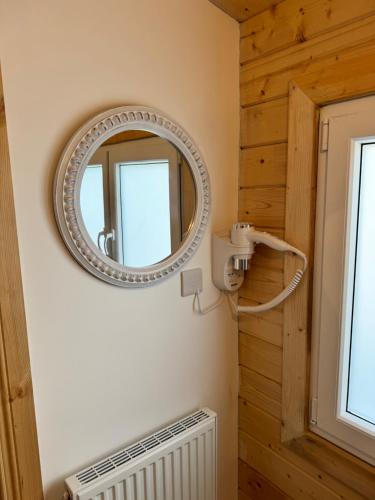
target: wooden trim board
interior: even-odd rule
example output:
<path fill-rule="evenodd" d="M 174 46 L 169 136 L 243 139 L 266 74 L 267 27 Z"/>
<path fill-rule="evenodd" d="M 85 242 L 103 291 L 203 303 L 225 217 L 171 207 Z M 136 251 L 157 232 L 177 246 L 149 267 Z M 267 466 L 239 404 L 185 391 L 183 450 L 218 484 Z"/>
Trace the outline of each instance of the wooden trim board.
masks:
<path fill-rule="evenodd" d="M 4 102 L 0 72 L 0 232 L 1 236 L 0 241 L 0 382 L 1 388 L 0 411 L 0 453 L 1 457 L 0 472 L 0 496 L 2 500 L 42 500 L 43 496 L 36 427 L 25 315 L 15 215 Z"/>
<path fill-rule="evenodd" d="M 309 98 L 293 81 L 290 85 L 289 98 L 289 129 L 287 181 L 285 219 L 285 239 L 305 253 L 309 260 L 309 268 L 301 284 L 284 305 L 283 368 L 283 393 L 282 416 L 283 423 L 282 434 L 282 441 L 288 441 L 303 434 L 306 427 L 308 410 L 308 378 L 307 371 L 309 355 L 308 342 L 310 285 L 309 286 L 312 263 L 313 250 L 316 179 L 316 157 L 315 152 L 318 111 L 317 107 Z M 299 262 L 292 256 L 285 257 L 284 276 L 286 286 L 294 275 Z"/>
<path fill-rule="evenodd" d="M 222 10 L 227 14 L 239 22 L 243 22 L 251 17 L 256 15 L 279 3 L 284 0 L 208 0 Z"/>

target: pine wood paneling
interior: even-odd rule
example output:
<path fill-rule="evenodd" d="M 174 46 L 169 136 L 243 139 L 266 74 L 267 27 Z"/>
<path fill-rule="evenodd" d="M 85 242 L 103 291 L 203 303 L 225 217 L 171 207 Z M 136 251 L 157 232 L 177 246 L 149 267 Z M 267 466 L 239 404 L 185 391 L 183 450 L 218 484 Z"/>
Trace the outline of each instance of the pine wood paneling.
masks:
<path fill-rule="evenodd" d="M 287 139 L 287 105 L 288 103 L 286 98 L 280 99 L 246 108 L 241 109 L 241 145 L 243 148 L 279 142 L 285 142 Z"/>
<path fill-rule="evenodd" d="M 283 271 L 267 269 L 264 269 L 260 267 L 252 267 L 247 274 L 246 278 L 241 288 L 241 297 L 264 302 L 271 300 L 273 297 L 281 292 L 283 288 Z"/>
<path fill-rule="evenodd" d="M 240 489 L 238 492 L 238 500 L 253 500 Z"/>
<path fill-rule="evenodd" d="M 284 423 L 282 435 L 284 442 L 303 434 L 306 424 L 307 406 L 308 374 L 309 360 L 307 356 L 307 347 L 309 327 L 309 283 L 312 260 L 314 231 L 316 175 L 316 162 L 315 139 L 317 131 L 317 109 L 313 102 L 295 85 L 291 82 L 290 103 L 289 137 L 287 186 L 289 193 L 286 204 L 285 235 L 286 240 L 306 254 L 309 260 L 309 268 L 305 274 L 303 281 L 285 303 L 284 308 L 284 338 L 283 345 L 287 348 L 284 353 L 283 364 L 288 368 L 288 372 L 284 369 L 283 388 L 283 417 Z M 289 255 L 285 260 L 285 283 L 289 282 L 295 274 L 297 267 L 301 265 L 294 257 Z"/>
<path fill-rule="evenodd" d="M 327 56 L 339 57 L 343 51 L 350 49 L 357 50 L 360 46 L 374 43 L 375 35 L 375 15 L 374 15 L 359 21 L 354 22 L 343 27 L 320 36 L 301 44 L 284 49 L 267 55 L 259 59 L 244 64 L 240 69 L 240 74 L 241 92 L 243 85 L 261 77 L 268 76 L 278 72 L 282 72 L 302 64 L 307 64 L 315 61 Z"/>
<path fill-rule="evenodd" d="M 253 268 L 259 267 L 264 269 L 275 270 L 283 271 L 284 267 L 284 255 L 264 245 L 257 245 L 256 249 L 256 253 L 253 257 L 251 261 L 251 265 L 250 272 L 251 273 Z M 267 228 L 267 232 L 275 234 L 278 237 L 283 238 L 284 231 L 280 230 L 280 231 L 275 230 L 272 228 Z M 259 226 L 256 227 L 259 229 Z"/>
<path fill-rule="evenodd" d="M 345 82 L 341 77 L 340 84 L 343 88 L 342 93 L 348 94 L 350 86 L 353 95 L 365 94 L 372 91 L 371 85 L 374 78 L 374 63 L 373 54 L 375 50 L 375 40 L 370 40 L 357 47 L 344 50 L 317 58 L 312 61 L 305 61 L 288 68 L 253 79 L 241 85 L 241 105 L 249 105 L 286 96 L 288 91 L 289 82 L 297 77 L 300 83 L 304 74 L 307 82 L 303 86 L 308 91 L 310 98 L 314 99 L 315 89 L 319 87 L 319 100 L 322 94 L 322 85 L 326 87 L 327 102 L 332 98 L 336 99 L 338 90 L 337 71 L 346 76 Z M 367 68 L 367 73 L 360 79 L 355 77 L 358 71 L 362 71 L 363 66 Z M 318 76 L 319 81 L 315 80 Z"/>
<path fill-rule="evenodd" d="M 358 4 L 331 0 L 286 0 L 275 8 L 252 18 L 242 25 L 241 58 L 244 63 L 240 69 L 241 95 L 241 141 L 239 187 L 239 218 L 252 222 L 268 231 L 279 231 L 279 236 L 307 250 L 312 232 L 306 241 L 299 241 L 299 227 L 306 236 L 306 225 L 310 224 L 315 184 L 305 176 L 311 174 L 313 151 L 306 152 L 306 148 L 297 141 L 301 133 L 305 138 L 306 122 L 312 123 L 313 105 L 310 100 L 308 114 L 292 112 L 295 122 L 288 125 L 289 83 L 295 79 L 313 101 L 320 103 L 375 92 L 375 1 L 360 0 Z M 240 458 L 289 497 L 303 500 L 308 499 L 340 498 L 348 500 L 375 499 L 375 473 L 374 468 L 310 433 L 285 445 L 275 434 L 280 428 L 284 440 L 303 432 L 306 409 L 300 406 L 307 389 L 307 358 L 299 355 L 301 343 L 307 346 L 307 309 L 299 300 L 297 292 L 281 307 L 272 312 L 259 315 L 241 315 L 239 322 L 240 392 Z M 253 262 L 253 279 L 250 272 L 240 292 L 240 304 L 256 304 L 268 300 L 281 284 L 280 279 L 287 281 L 295 267 L 295 260 L 287 257 L 285 275 L 282 268 L 285 257 L 259 246 Z M 297 374 L 291 386 L 289 375 L 285 380 L 283 390 L 284 406 L 281 428 L 277 427 L 281 408 L 281 386 L 279 375 L 284 372 Z M 294 202 L 289 196 L 289 208 L 285 206 L 286 194 L 290 190 L 305 201 L 306 210 L 295 211 Z M 287 153 L 288 143 L 291 138 L 294 145 Z M 298 109 L 304 100 L 296 98 Z M 308 285 L 306 280 L 299 293 Z M 241 489 L 251 497 L 242 484 Z"/>
<path fill-rule="evenodd" d="M 355 2 L 344 2 L 340 0 L 303 0 L 288 0 L 273 8 L 249 19 L 241 25 L 241 37 L 240 58 L 241 62 L 247 61 L 271 52 L 296 44 L 300 44 L 321 34 L 375 13 L 375 5 L 373 0 L 359 0 Z"/>
<path fill-rule="evenodd" d="M 248 274 L 248 278 L 255 268 L 260 268 L 264 270 L 277 271 L 283 272 L 284 268 L 284 255 L 270 248 L 263 245 L 257 245 L 256 249 L 256 253 L 253 257 L 251 261 L 251 266 Z M 267 228 L 269 233 L 274 232 L 272 228 Z M 282 233 L 284 232 L 280 231 Z"/>
<path fill-rule="evenodd" d="M 269 479 L 284 492 L 295 498 L 303 500 L 307 498 L 319 498 L 323 491 L 326 495 L 347 500 L 360 500 L 364 498 L 373 499 L 372 492 L 368 489 L 364 496 L 354 491 L 351 487 L 354 484 L 352 480 L 353 475 L 349 470 L 349 474 L 345 480 L 345 484 L 331 475 L 321 471 L 317 463 L 307 459 L 307 456 L 299 456 L 292 452 L 287 448 L 265 439 L 262 443 L 257 436 L 253 435 L 251 427 L 246 431 L 240 430 L 240 458 L 253 467 L 254 465 L 252 453 L 259 453 L 268 455 L 271 464 L 265 464 L 264 469 L 258 469 Z M 259 412 L 254 414 L 252 418 L 260 418 L 264 427 L 272 426 L 272 419 L 267 414 Z M 284 472 L 289 480 L 293 478 L 298 492 L 297 497 L 284 481 L 283 476 L 279 477 L 280 472 Z M 247 447 L 249 444 L 252 449 L 249 456 Z M 331 465 L 337 467 L 337 463 L 333 460 Z M 281 471 L 272 469 L 274 467 L 280 467 Z M 268 470 L 271 475 L 272 476 L 268 476 Z M 303 474 L 294 473 L 297 471 Z M 259 459 L 259 456 L 253 458 Z M 263 437 L 267 434 L 263 433 Z M 364 487 L 368 488 L 368 484 Z"/>
<path fill-rule="evenodd" d="M 281 386 L 280 382 L 275 381 L 265 375 L 263 375 L 253 370 L 253 368 L 248 368 L 244 365 L 241 369 L 241 384 L 245 392 L 249 390 L 254 390 L 267 396 L 272 399 L 276 402 L 281 403 L 281 394 L 282 396 Z"/>
<path fill-rule="evenodd" d="M 281 143 L 267 146 L 244 149 L 240 151 L 240 168 L 239 185 L 241 188 L 248 187 L 265 187 L 277 185 L 285 186 L 286 182 L 287 143 Z"/>
<path fill-rule="evenodd" d="M 271 265 L 264 267 L 258 264 L 258 265 L 251 266 L 249 270 L 246 275 L 242 289 L 246 289 L 251 287 L 251 283 L 255 281 L 260 282 L 265 282 L 267 286 L 273 286 L 277 287 L 277 285 L 282 286 L 283 282 L 283 276 L 284 274 L 282 269 L 272 267 L 273 255 L 270 259 Z M 266 258 L 263 258 L 263 262 L 267 263 L 266 262 Z M 278 265 L 279 261 L 278 259 L 275 265 Z M 259 264 L 259 258 L 258 261 Z"/>
<path fill-rule="evenodd" d="M 263 316 L 263 317 L 259 314 L 254 315 L 242 314 L 239 319 L 239 327 L 240 331 L 250 334 L 275 345 L 282 347 L 283 326 L 280 323 L 271 321 Z M 273 316 L 280 316 L 282 321 L 282 313 L 276 309 L 272 310 Z M 269 314 L 268 317 L 272 315 Z"/>
<path fill-rule="evenodd" d="M 240 332 L 239 337 L 239 359 L 240 365 L 247 367 L 270 379 L 279 383 L 281 382 L 282 360 L 282 350 L 276 346 L 250 335 Z"/>
<path fill-rule="evenodd" d="M 268 9 L 272 5 L 274 5 L 278 3 L 283 0 L 210 0 L 211 2 L 232 17 L 238 21 L 241 22 L 256 14 Z"/>
<path fill-rule="evenodd" d="M 250 221 L 258 227 L 283 229 L 285 222 L 285 188 L 281 187 L 268 187 L 266 188 L 256 188 L 240 189 L 239 194 L 239 219 L 243 221 Z"/>
<path fill-rule="evenodd" d="M 354 464 L 349 464 L 346 471 L 348 480 L 342 482 L 338 481 L 331 475 L 326 473 L 322 473 L 317 465 L 317 460 L 330 460 L 332 473 L 334 470 L 334 456 L 328 456 L 311 440 L 313 444 L 309 444 L 309 439 L 305 438 L 300 441 L 294 441 L 294 446 L 300 448 L 300 452 L 297 456 L 290 448 L 280 445 L 280 436 L 281 422 L 262 410 L 241 399 L 239 401 L 239 420 L 240 430 L 243 430 L 258 442 L 277 453 L 297 467 L 304 469 L 312 478 L 334 491 L 340 496 L 352 500 L 361 498 L 361 494 L 356 494 L 351 488 L 355 484 L 357 489 L 368 496 L 371 492 L 368 481 L 363 481 L 365 475 L 363 470 L 359 470 L 359 474 L 356 478 L 357 469 Z M 315 461 L 311 459 L 313 452 L 308 449 L 314 448 Z M 306 459 L 309 455 L 310 460 Z"/>
<path fill-rule="evenodd" d="M 243 461 L 239 459 L 239 487 L 241 491 L 253 500 L 288 500 L 290 497 L 277 488 L 263 476 L 254 469 L 250 467 Z"/>
<path fill-rule="evenodd" d="M 275 99 L 286 97 L 288 93 L 289 82 L 301 73 L 305 68 L 306 72 L 311 65 L 310 63 L 303 63 L 300 65 L 270 74 L 261 77 L 242 84 L 241 91 L 241 106 L 247 106 L 257 104 Z"/>
<path fill-rule="evenodd" d="M 306 74 L 298 79 L 299 83 L 303 86 L 304 90 L 314 102 L 318 102 L 321 104 L 339 100 L 343 97 L 348 98 L 374 94 L 375 69 L 374 46 L 371 52 L 360 56 L 357 54 L 350 58 L 345 58 L 341 61 L 331 65 L 327 65 L 318 72 Z M 340 73 L 340 82 L 336 81 L 338 72 Z"/>
<path fill-rule="evenodd" d="M 3 500 L 39 500 L 43 498 L 41 479 L 30 366 L 21 276 L 11 173 L 5 113 L 0 72 L 0 240 L 0 387 L 1 391 L 0 432 L 0 495 Z"/>
<path fill-rule="evenodd" d="M 297 465 L 306 469 L 313 475 L 317 477 L 322 476 L 325 482 L 330 481 L 331 489 L 338 489 L 342 496 L 351 500 L 362 498 L 371 499 L 375 499 L 375 476 L 374 467 L 361 461 L 324 440 L 308 434 L 302 438 L 297 440 L 293 440 L 288 448 L 283 450 L 285 455 Z M 332 478 L 336 478 L 339 473 L 339 477 L 337 482 L 333 483 Z"/>
<path fill-rule="evenodd" d="M 280 438 L 281 424 L 280 420 L 262 411 L 245 400 L 240 398 L 239 401 L 239 429 L 243 430 L 262 443 L 272 449 L 277 450 L 280 442 Z"/>
<path fill-rule="evenodd" d="M 252 333 L 251 330 L 259 330 L 259 326 L 265 323 L 275 325 L 275 327 L 283 325 L 283 309 L 272 308 L 273 309 L 252 315 L 241 313 L 239 319 L 241 328 L 242 326 L 244 331 L 250 330 L 248 333 Z"/>
<path fill-rule="evenodd" d="M 12 430 L 13 424 L 11 407 L 9 403 L 10 396 L 7 382 L 6 363 L 6 355 L 2 341 L 0 342 L 0 388 L 1 392 L 0 417 L 0 496 L 1 500 L 9 500 L 12 498 L 15 500 L 21 500 L 21 495 L 17 464 L 17 453 Z M 3 333 L 0 320 L 0 339 L 3 340 Z"/>
<path fill-rule="evenodd" d="M 239 396 L 251 404 L 263 410 L 276 418 L 281 419 L 281 385 L 278 383 L 252 370 L 245 367 L 240 367 L 240 385 Z"/>
<path fill-rule="evenodd" d="M 282 425 L 279 419 L 275 418 L 265 411 L 240 398 L 239 403 L 239 423 L 240 429 L 269 449 L 273 451 L 295 466 L 303 470 L 313 479 L 319 483 L 323 484 L 342 498 L 353 500 L 359 500 L 362 496 L 352 490 L 353 485 L 368 497 L 371 493 L 371 482 L 364 480 L 366 476 L 365 472 L 361 469 L 355 467 L 355 464 L 347 464 L 345 477 L 343 481 L 339 481 L 331 474 L 322 471 L 317 465 L 318 460 L 324 461 L 325 460 L 330 461 L 332 473 L 337 466 L 333 454 L 330 456 L 317 446 L 316 442 L 307 438 L 293 442 L 293 447 L 284 447 L 280 442 L 280 431 Z M 300 453 L 295 453 L 296 447 Z M 315 455 L 315 459 L 312 459 L 312 455 Z"/>
<path fill-rule="evenodd" d="M 253 438 L 247 432 L 239 431 L 239 458 L 259 472 L 285 493 L 294 499 L 303 500 L 338 500 L 340 496 L 310 476 L 301 469 L 285 459 L 277 453 Z M 348 497 L 347 500 L 352 500 Z"/>
<path fill-rule="evenodd" d="M 294 447 L 284 447 L 276 441 L 275 436 L 277 429 L 275 425 L 275 419 L 265 412 L 259 411 L 257 407 L 253 407 L 247 416 L 242 415 L 241 425 L 244 426 L 248 422 L 254 425 L 247 425 L 246 431 L 242 429 L 248 436 L 268 449 L 274 452 L 293 466 L 305 472 L 311 478 L 318 483 L 323 485 L 343 499 L 352 500 L 360 500 L 364 498 L 372 499 L 373 489 L 369 480 L 361 470 L 356 478 L 356 468 L 348 468 L 339 480 L 336 479 L 338 464 L 333 455 L 328 457 L 330 461 L 331 473 L 323 472 L 321 467 L 327 468 L 321 463 L 328 458 L 322 448 L 314 461 L 309 450 L 309 445 L 306 445 L 302 442 L 297 441 L 292 444 L 301 448 L 302 453 L 297 454 Z M 358 492 L 355 492 L 352 488 L 354 484 Z M 315 446 L 316 441 L 311 439 L 311 443 Z M 240 414 L 242 412 L 240 399 Z M 262 432 L 258 431 L 261 426 Z M 257 422 L 254 427 L 255 420 Z"/>

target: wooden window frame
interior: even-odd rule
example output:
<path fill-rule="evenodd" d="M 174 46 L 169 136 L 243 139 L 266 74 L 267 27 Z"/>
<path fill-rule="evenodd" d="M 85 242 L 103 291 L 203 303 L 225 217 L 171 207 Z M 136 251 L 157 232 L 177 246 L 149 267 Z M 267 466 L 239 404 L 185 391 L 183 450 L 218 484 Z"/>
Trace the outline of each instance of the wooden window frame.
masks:
<path fill-rule="evenodd" d="M 0 229 L 1 233 L 0 244 L 0 406 L 0 499 L 5 500 L 43 500 L 43 495 L 36 425 L 29 354 L 18 245 L 12 183 L 4 103 L 0 68 Z"/>
<path fill-rule="evenodd" d="M 364 57 L 354 57 L 352 61 L 339 62 L 328 67 L 323 71 L 303 75 L 289 84 L 288 151 L 285 228 L 285 239 L 305 252 L 309 258 L 309 268 L 303 283 L 284 305 L 283 364 L 282 387 L 282 418 L 281 445 L 291 451 L 314 463 L 323 472 L 331 475 L 361 494 L 366 498 L 372 498 L 375 490 L 375 471 L 374 467 L 309 431 L 309 379 L 311 332 L 312 282 L 317 165 L 319 108 L 324 105 L 353 98 L 375 94 L 375 58 Z M 289 282 L 295 271 L 295 262 L 293 257 L 286 257 L 284 268 L 285 283 Z"/>

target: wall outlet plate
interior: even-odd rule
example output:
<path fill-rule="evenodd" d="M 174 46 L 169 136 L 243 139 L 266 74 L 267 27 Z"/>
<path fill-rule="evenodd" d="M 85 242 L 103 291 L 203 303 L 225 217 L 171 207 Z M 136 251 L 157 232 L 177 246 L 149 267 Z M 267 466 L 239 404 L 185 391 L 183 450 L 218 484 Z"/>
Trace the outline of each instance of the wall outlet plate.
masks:
<path fill-rule="evenodd" d="M 200 293 L 203 289 L 202 269 L 200 268 L 193 269 L 181 272 L 181 295 L 184 297 L 192 295 L 196 293 Z"/>

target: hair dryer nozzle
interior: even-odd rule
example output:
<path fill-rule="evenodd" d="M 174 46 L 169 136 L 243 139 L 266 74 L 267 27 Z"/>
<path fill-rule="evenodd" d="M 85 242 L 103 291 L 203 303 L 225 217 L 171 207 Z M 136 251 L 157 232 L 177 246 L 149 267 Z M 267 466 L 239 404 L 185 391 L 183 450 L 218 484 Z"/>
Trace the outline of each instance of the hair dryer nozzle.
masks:
<path fill-rule="evenodd" d="M 233 268 L 238 271 L 246 271 L 249 269 L 250 265 L 250 261 L 251 257 L 247 256 L 233 256 Z"/>
<path fill-rule="evenodd" d="M 254 230 L 254 228 L 253 224 L 245 222 L 241 222 L 233 224 L 231 234 L 231 240 L 233 244 L 238 245 L 243 245 L 245 246 L 249 244 L 248 235 L 250 233 Z"/>

